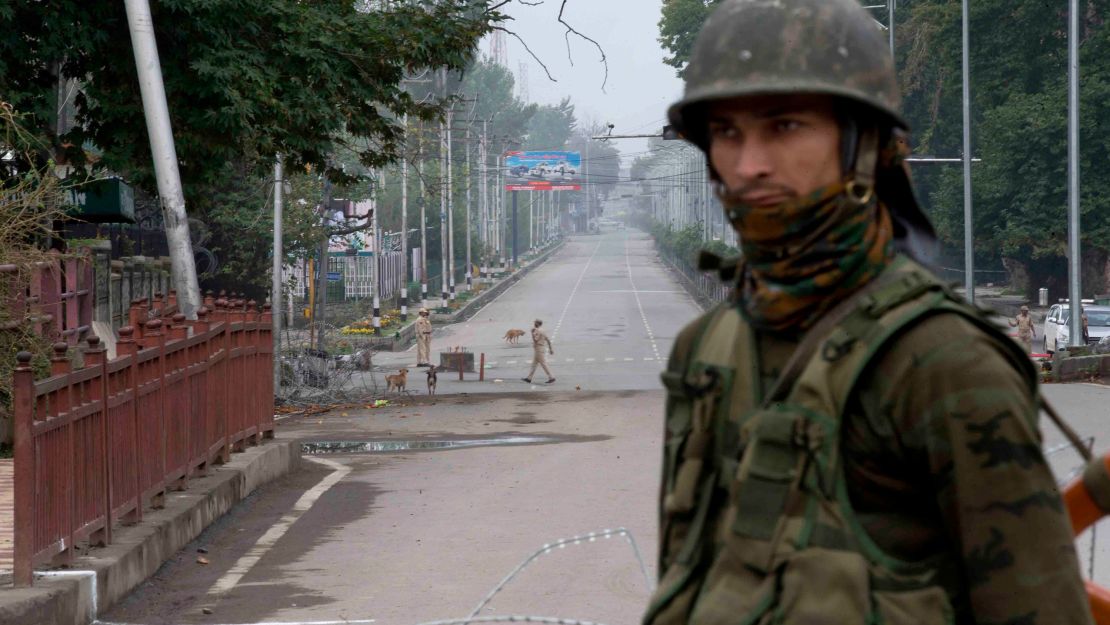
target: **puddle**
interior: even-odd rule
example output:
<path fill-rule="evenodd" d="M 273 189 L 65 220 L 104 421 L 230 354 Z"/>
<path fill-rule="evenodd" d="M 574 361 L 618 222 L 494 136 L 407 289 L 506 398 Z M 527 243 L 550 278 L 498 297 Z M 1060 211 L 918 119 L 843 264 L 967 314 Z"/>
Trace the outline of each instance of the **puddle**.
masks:
<path fill-rule="evenodd" d="M 325 441 L 305 443 L 300 444 L 302 453 L 308 455 L 321 455 L 351 453 L 382 453 L 412 451 L 430 451 L 492 446 L 533 445 L 558 442 L 555 438 L 538 436 L 517 436 L 488 439 L 444 440 L 401 440 L 379 441 Z"/>

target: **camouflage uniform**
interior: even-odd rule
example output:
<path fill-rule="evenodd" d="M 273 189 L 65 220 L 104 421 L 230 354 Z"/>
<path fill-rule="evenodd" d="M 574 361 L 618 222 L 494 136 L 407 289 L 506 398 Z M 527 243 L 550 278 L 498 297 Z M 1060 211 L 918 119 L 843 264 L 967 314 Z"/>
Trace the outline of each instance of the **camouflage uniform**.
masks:
<path fill-rule="evenodd" d="M 745 288 L 680 332 L 663 378 L 668 393 L 660 512 L 659 585 L 644 619 L 644 625 L 727 624 L 981 623 L 1022 625 L 1092 622 L 1066 513 L 1039 444 L 1036 373 L 1018 347 L 984 316 L 907 257 L 933 236 L 898 159 L 880 158 L 861 140 L 854 174 L 864 188 L 859 205 L 891 216 L 900 253 L 864 284 L 833 295 L 836 304 L 819 308 L 817 324 L 770 331 L 749 314 Z M 671 122 L 704 150 L 709 139 L 695 122 L 700 103 L 753 94 L 812 93 L 833 95 L 863 105 L 881 125 L 902 127 L 889 53 L 855 0 L 722 0 L 701 34 L 688 71 L 687 98 L 671 109 Z M 721 274 L 742 282 L 751 259 Z M 874 188 L 883 205 L 863 201 Z"/>

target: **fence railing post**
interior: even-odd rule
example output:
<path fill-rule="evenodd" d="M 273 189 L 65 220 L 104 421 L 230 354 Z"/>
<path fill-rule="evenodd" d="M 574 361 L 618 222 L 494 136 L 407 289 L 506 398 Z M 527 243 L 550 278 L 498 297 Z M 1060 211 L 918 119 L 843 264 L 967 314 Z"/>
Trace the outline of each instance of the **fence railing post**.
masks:
<path fill-rule="evenodd" d="M 162 331 L 163 323 L 160 319 L 155 318 L 146 322 L 144 335 L 141 344 L 144 349 L 158 349 L 158 375 L 158 420 L 160 424 L 161 438 L 159 452 L 161 461 L 160 465 L 162 473 L 159 478 L 164 485 L 166 474 L 170 468 L 168 464 L 167 449 L 168 427 L 166 422 L 165 337 Z M 164 492 L 152 500 L 152 507 L 159 508 L 164 507 Z"/>
<path fill-rule="evenodd" d="M 125 326 L 119 329 L 119 339 L 117 343 L 117 358 L 131 358 L 126 370 L 124 384 L 131 397 L 129 413 L 126 417 L 131 420 L 133 436 L 131 443 L 132 448 L 135 452 L 136 465 L 132 467 L 135 499 L 136 503 L 135 508 L 122 519 L 124 523 L 136 523 L 142 521 L 143 493 L 142 472 L 137 464 L 142 461 L 140 451 L 142 426 L 138 408 L 139 404 L 139 388 L 137 358 L 138 346 L 134 339 L 134 328 L 130 326 Z"/>
<path fill-rule="evenodd" d="M 32 354 L 25 351 L 17 353 L 17 366 L 14 371 L 13 397 L 14 427 L 14 493 L 15 497 L 14 516 L 14 581 L 16 586 L 30 586 L 33 581 L 34 532 L 36 507 L 35 494 L 33 419 L 35 397 L 34 376 L 31 366 Z"/>
<path fill-rule="evenodd" d="M 108 405 L 108 384 L 106 367 L 107 351 L 96 334 L 91 334 L 87 339 L 87 348 L 85 352 L 85 368 L 98 368 L 98 375 L 92 386 L 92 401 L 100 406 L 99 444 L 100 448 L 99 461 L 104 463 L 99 477 L 102 485 L 104 512 L 104 528 L 90 538 L 90 543 L 102 546 L 109 544 L 112 539 L 111 481 L 111 464 L 108 452 L 111 433 L 110 429 Z"/>
<path fill-rule="evenodd" d="M 60 474 L 64 476 L 64 498 L 67 503 L 65 524 L 66 544 L 63 559 L 67 562 L 72 561 L 75 534 L 76 504 L 75 481 L 75 449 L 76 445 L 73 422 L 63 426 L 65 433 L 65 445 L 67 449 L 67 457 L 61 460 L 63 464 Z M 66 376 L 72 371 L 72 365 L 67 356 L 68 344 L 64 342 L 53 343 L 54 355 L 51 359 L 51 377 Z M 61 415 L 73 409 L 74 405 L 72 387 L 68 385 L 54 395 L 57 405 L 54 409 L 55 414 Z"/>

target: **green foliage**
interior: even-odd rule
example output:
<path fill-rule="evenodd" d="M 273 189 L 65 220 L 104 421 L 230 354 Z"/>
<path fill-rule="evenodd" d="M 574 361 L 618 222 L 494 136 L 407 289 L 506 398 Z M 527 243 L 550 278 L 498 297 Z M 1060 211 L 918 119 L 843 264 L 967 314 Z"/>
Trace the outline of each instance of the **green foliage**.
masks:
<path fill-rule="evenodd" d="M 1064 292 L 1066 282 L 1067 190 L 1067 4 L 1024 0 L 978 0 L 970 4 L 970 61 L 973 154 L 983 160 L 973 168 L 974 243 L 977 262 L 1022 268 L 1030 274 L 1029 290 L 1048 285 L 1053 297 Z M 914 152 L 939 156 L 958 156 L 962 151 L 961 0 L 917 0 L 898 4 L 896 65 L 904 98 L 904 111 L 914 130 Z M 1081 197 L 1084 294 L 1110 292 L 1110 147 L 1101 135 L 1110 122 L 1110 31 L 1106 27 L 1108 7 L 1104 2 L 1081 1 Z M 962 172 L 959 167 L 915 166 L 915 184 L 935 223 L 945 250 L 961 250 L 964 236 Z M 687 61 L 695 35 L 708 14 L 707 0 L 665 0 L 660 28 L 661 42 L 674 55 L 666 60 L 680 70 Z M 633 167 L 634 176 L 651 168 L 646 160 Z"/>
<path fill-rule="evenodd" d="M 406 71 L 423 67 L 464 68 L 471 59 L 476 42 L 503 16 L 475 0 L 443 0 L 433 3 L 390 3 L 386 9 L 361 10 L 350 0 L 164 0 L 151 5 L 187 201 L 197 201 L 203 184 L 220 184 L 228 163 L 268 163 L 274 153 L 284 153 L 291 168 L 327 169 L 334 140 L 344 135 L 369 139 L 358 150 L 359 162 L 368 167 L 384 165 L 396 155 L 402 134 L 393 120 L 405 114 L 428 119 L 438 114 L 436 105 L 419 103 L 400 87 Z M 149 192 L 155 191 L 148 142 L 123 3 L 112 0 L 62 0 L 46 3 L 9 3 L 0 16 L 0 92 L 34 119 L 33 128 L 72 163 L 86 159 L 82 147 L 90 143 L 104 151 L 99 165 L 120 173 Z M 57 140 L 52 135 L 58 74 L 82 80 L 75 100 L 78 125 Z"/>
<path fill-rule="evenodd" d="M 529 150 L 560 150 L 564 148 L 575 130 L 577 124 L 573 105 L 567 96 L 557 105 L 545 105 L 538 108 L 529 123 L 527 140 L 524 147 Z"/>
<path fill-rule="evenodd" d="M 477 130 L 481 129 L 481 120 L 489 121 L 489 134 L 494 139 L 491 145 L 491 153 L 496 153 L 514 143 L 518 150 L 528 131 L 530 121 L 537 111 L 537 105 L 523 102 L 514 95 L 515 79 L 509 70 L 488 59 L 480 59 L 470 65 L 457 92 L 462 97 L 477 101 L 464 105 Z"/>
<path fill-rule="evenodd" d="M 690 224 L 680 229 L 676 229 L 667 223 L 655 221 L 650 223 L 649 230 L 660 249 L 691 267 L 696 267 L 699 253 L 703 250 L 709 251 L 725 258 L 740 256 L 739 250 L 719 241 L 704 243 L 702 225 L 698 223 Z"/>
<path fill-rule="evenodd" d="M 679 75 L 683 74 L 699 30 L 713 8 L 721 0 L 663 0 L 662 15 L 659 24 L 661 45 L 672 54 L 664 59 L 665 63 L 676 68 Z"/>

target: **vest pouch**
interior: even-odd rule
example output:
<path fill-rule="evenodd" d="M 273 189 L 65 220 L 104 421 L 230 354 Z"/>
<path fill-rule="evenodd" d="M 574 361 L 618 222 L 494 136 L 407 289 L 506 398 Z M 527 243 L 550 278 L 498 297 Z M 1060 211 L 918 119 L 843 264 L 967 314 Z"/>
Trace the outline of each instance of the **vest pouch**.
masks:
<path fill-rule="evenodd" d="M 954 612 L 945 591 L 940 586 L 931 586 L 923 588 L 901 591 L 873 591 L 878 625 L 953 625 L 955 621 Z"/>
<path fill-rule="evenodd" d="M 688 622 L 700 625 L 764 625 L 772 622 L 775 615 L 777 576 L 757 571 L 746 565 L 733 548 L 727 547 L 719 550 L 708 573 Z"/>
<path fill-rule="evenodd" d="M 790 555 L 783 565 L 781 576 L 781 593 L 777 602 L 775 623 L 783 625 L 864 625 L 870 623 L 871 610 L 869 564 L 862 555 L 854 552 L 815 548 L 808 548 Z"/>
<path fill-rule="evenodd" d="M 808 439 L 809 422 L 802 411 L 791 410 L 789 406 L 779 405 L 756 413 L 743 425 L 741 437 L 743 451 L 732 488 L 735 513 L 731 521 L 732 539 L 748 545 L 741 550 L 746 564 L 758 570 L 767 571 L 783 557 L 780 548 L 792 549 L 781 535 L 782 529 L 793 524 L 805 511 L 789 504 L 804 499 L 798 487 L 810 452 Z"/>

